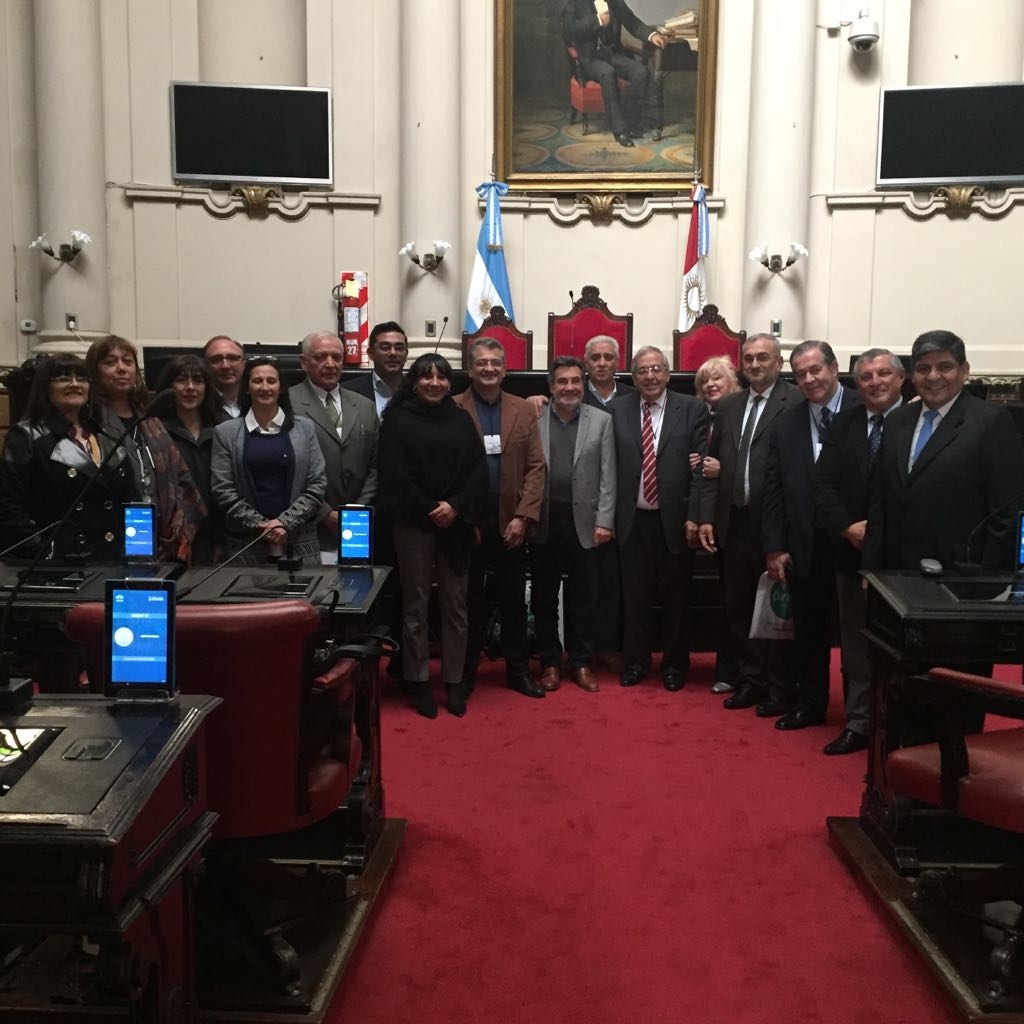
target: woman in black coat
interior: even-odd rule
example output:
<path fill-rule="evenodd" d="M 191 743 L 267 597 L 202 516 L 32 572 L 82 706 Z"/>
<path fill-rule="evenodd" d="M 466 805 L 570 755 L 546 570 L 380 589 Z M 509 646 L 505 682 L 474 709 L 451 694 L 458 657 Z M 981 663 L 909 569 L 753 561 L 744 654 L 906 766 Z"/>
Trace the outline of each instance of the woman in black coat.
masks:
<path fill-rule="evenodd" d="M 30 393 L 25 419 L 10 428 L 0 466 L 0 529 L 3 547 L 23 541 L 10 557 L 29 557 L 44 547 L 47 558 L 63 561 L 74 559 L 116 563 L 120 559 L 119 524 L 121 503 L 139 500 L 135 482 L 126 451 L 116 450 L 102 471 L 99 466 L 116 445 L 101 432 L 102 421 L 91 401 L 91 384 L 85 361 L 73 355 L 57 355 L 41 362 Z M 57 522 L 73 507 L 67 522 L 59 530 L 31 539 L 32 535 Z"/>
<path fill-rule="evenodd" d="M 394 524 L 394 543 L 400 569 L 403 606 L 403 669 L 406 680 L 415 685 L 417 712 L 426 717 L 436 718 L 437 707 L 429 677 L 428 608 L 432 584 L 436 578 L 441 619 L 441 675 L 446 688 L 448 710 L 459 717 L 465 713 L 462 679 L 467 633 L 467 572 L 470 548 L 476 541 L 477 516 L 487 496 L 487 472 L 482 441 L 469 415 L 452 401 L 450 394 L 451 368 L 446 359 L 434 352 L 418 356 L 408 371 L 403 387 L 389 405 L 382 420 L 379 447 L 380 502 L 391 514 Z"/>

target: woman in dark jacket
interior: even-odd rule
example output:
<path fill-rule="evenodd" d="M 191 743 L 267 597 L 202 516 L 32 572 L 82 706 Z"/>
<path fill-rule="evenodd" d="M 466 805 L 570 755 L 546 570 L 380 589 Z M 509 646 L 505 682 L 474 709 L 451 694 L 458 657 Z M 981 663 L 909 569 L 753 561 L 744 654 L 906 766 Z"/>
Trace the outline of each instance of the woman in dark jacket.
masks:
<path fill-rule="evenodd" d="M 432 582 L 436 577 L 441 618 L 441 676 L 445 685 L 449 712 L 460 717 L 466 712 L 461 682 L 467 634 L 467 571 L 470 547 L 475 543 L 477 516 L 487 496 L 487 474 L 483 445 L 470 416 L 450 399 L 451 367 L 445 358 L 432 352 L 417 358 L 409 369 L 402 390 L 394 397 L 382 420 L 379 448 L 380 503 L 393 514 L 395 548 L 400 569 L 403 606 L 403 667 L 405 678 L 416 686 L 416 709 L 423 717 L 435 718 L 437 707 L 429 677 L 427 614 Z"/>
<path fill-rule="evenodd" d="M 120 558 L 118 535 L 121 503 L 139 500 L 126 452 L 117 449 L 101 472 L 100 465 L 116 444 L 100 431 L 102 421 L 91 403 L 91 386 L 85 361 L 73 355 L 57 355 L 40 362 L 29 397 L 25 419 L 10 429 L 0 467 L 0 542 L 4 548 L 19 541 L 25 542 L 10 555 L 15 558 L 32 556 L 44 547 L 47 557 L 61 562 L 76 559 L 116 563 Z M 31 536 L 58 521 L 73 507 L 67 522 L 56 532 L 45 533 L 30 541 Z"/>
<path fill-rule="evenodd" d="M 208 510 L 207 519 L 200 525 L 192 543 L 192 564 L 218 561 L 218 551 L 223 528 L 223 517 L 212 498 L 211 467 L 214 427 L 226 417 L 210 372 L 201 358 L 190 353 L 172 358 L 162 370 L 156 384 L 157 393 L 170 391 L 167 401 L 156 410 L 163 425 L 174 442 Z"/>

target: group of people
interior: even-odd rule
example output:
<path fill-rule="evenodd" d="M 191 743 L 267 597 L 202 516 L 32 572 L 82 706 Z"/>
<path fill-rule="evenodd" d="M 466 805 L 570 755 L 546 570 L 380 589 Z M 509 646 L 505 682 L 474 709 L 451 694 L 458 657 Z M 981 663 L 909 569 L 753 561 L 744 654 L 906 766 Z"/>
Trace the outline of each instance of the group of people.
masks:
<path fill-rule="evenodd" d="M 644 345 L 631 359 L 632 386 L 618 382 L 619 344 L 607 335 L 589 339 L 582 358 L 557 357 L 548 372 L 549 395 L 526 400 L 504 391 L 505 353 L 497 339 L 479 337 L 467 353 L 469 388 L 452 397 L 453 369 L 442 355 L 426 352 L 405 369 L 409 343 L 399 323 L 374 326 L 368 345 L 373 371 L 342 384 L 343 344 L 332 332 L 313 332 L 301 342 L 302 381 L 286 389 L 273 356 L 246 357 L 239 342 L 219 334 L 198 354 L 170 359 L 149 399 L 134 345 L 116 335 L 94 343 L 85 357 L 59 355 L 39 360 L 24 420 L 11 428 L 0 465 L 0 544 L 24 556 L 116 562 L 119 507 L 143 500 L 156 505 L 160 559 L 199 563 L 226 560 L 319 564 L 337 551 L 339 505 L 375 506 L 375 561 L 396 567 L 382 616 L 401 638 L 402 652 L 390 668 L 412 689 L 418 713 L 435 718 L 438 708 L 429 672 L 431 594 L 437 585 L 442 679 L 449 712 L 464 715 L 495 605 L 508 687 L 541 699 L 568 678 L 587 693 L 598 690 L 594 669 L 601 661 L 629 688 L 651 675 L 655 649 L 662 686 L 676 692 L 686 683 L 691 645 L 689 603 L 697 549 L 715 555 L 726 609 L 714 688 L 730 711 L 750 708 L 785 731 L 823 723 L 828 702 L 832 609 L 838 608 L 847 721 L 824 753 L 850 754 L 867 744 L 870 686 L 861 568 L 914 568 L 922 557 L 1008 568 L 1013 555 L 1010 515 L 1024 498 L 1024 458 L 1011 416 L 963 390 L 969 371 L 963 341 L 947 331 L 929 331 L 915 341 L 910 361 L 918 400 L 903 406 L 904 364 L 886 349 L 869 349 L 855 362 L 853 390 L 840 385 L 836 358 L 827 342 L 805 341 L 789 355 L 795 385 L 780 378 L 785 364 L 777 338 L 759 333 L 743 341 L 739 369 L 726 357 L 712 358 L 696 372 L 694 397 L 670 389 L 669 365 L 661 349 Z M 749 638 L 756 592 L 763 573 L 789 584 L 795 639 L 781 642 Z M 533 675 L 525 593 L 528 575 L 540 673 Z"/>

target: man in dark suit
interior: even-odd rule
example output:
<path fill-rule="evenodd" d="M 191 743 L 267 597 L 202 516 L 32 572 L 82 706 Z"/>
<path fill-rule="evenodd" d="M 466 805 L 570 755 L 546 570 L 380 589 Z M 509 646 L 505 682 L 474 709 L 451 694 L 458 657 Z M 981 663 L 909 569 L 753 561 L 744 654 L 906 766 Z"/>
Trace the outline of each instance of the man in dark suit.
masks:
<path fill-rule="evenodd" d="M 813 490 L 814 467 L 834 416 L 862 402 L 858 392 L 840 386 L 838 364 L 833 351 L 826 342 L 810 340 L 799 344 L 790 355 L 790 364 L 804 400 L 793 405 L 777 419 L 771 431 L 765 474 L 762 537 L 768 575 L 772 580 L 788 582 L 794 623 L 793 671 L 787 692 L 761 709 L 764 715 L 781 714 L 774 726 L 782 731 L 800 729 L 825 722 L 829 694 L 833 576 L 830 539 L 816 526 Z"/>
<path fill-rule="evenodd" d="M 370 332 L 367 351 L 374 366 L 369 374 L 361 374 L 344 382 L 343 387 L 374 402 L 378 418 L 382 417 L 385 409 L 401 385 L 403 371 L 408 355 L 408 344 L 405 332 L 396 321 L 388 321 L 375 325 Z"/>
<path fill-rule="evenodd" d="M 644 345 L 633 357 L 632 372 L 637 391 L 619 398 L 611 405 L 617 464 L 616 511 L 616 536 L 620 548 L 624 611 L 624 668 L 620 678 L 623 686 L 635 686 L 650 672 L 652 643 L 650 635 L 655 604 L 661 607 L 661 679 L 666 689 L 673 691 L 683 688 L 689 669 L 689 635 L 687 617 L 693 558 L 685 537 L 685 522 L 696 515 L 689 463 L 689 452 L 705 453 L 708 418 L 706 406 L 695 397 L 668 391 L 669 365 L 661 349 Z"/>
<path fill-rule="evenodd" d="M 576 49 L 583 79 L 597 81 L 601 87 L 603 103 L 610 128 L 617 142 L 624 147 L 634 147 L 633 139 L 641 137 L 640 113 L 651 75 L 643 63 L 623 49 L 621 35 L 623 27 L 637 39 L 663 49 L 667 41 L 654 27 L 641 22 L 624 0 L 571 0 L 563 13 L 563 34 L 565 41 Z M 619 91 L 619 78 L 629 83 L 623 96 Z"/>
<path fill-rule="evenodd" d="M 759 579 L 765 569 L 761 533 L 763 486 L 770 428 L 779 416 L 799 399 L 799 390 L 779 378 L 784 364 L 778 339 L 768 334 L 755 334 L 744 341 L 741 352 L 742 369 L 749 386 L 721 400 L 716 415 L 716 424 L 708 454 L 720 462 L 719 477 L 700 479 L 700 544 L 711 553 L 721 548 L 723 555 L 723 595 L 729 636 L 737 655 L 738 675 L 723 680 L 735 689 L 723 703 L 726 709 L 744 709 L 780 698 L 786 680 L 783 663 L 790 643 L 749 639 L 751 618 Z"/>
<path fill-rule="evenodd" d="M 917 569 L 922 558 L 936 559 L 949 569 L 957 562 L 975 562 L 994 570 L 1009 570 L 1014 564 L 1013 520 L 1016 509 L 1024 503 L 1024 453 L 1012 419 L 1006 410 L 970 395 L 964 388 L 970 369 L 962 339 L 948 331 L 938 330 L 919 335 L 912 348 L 912 380 L 922 402 L 904 406 L 889 417 L 871 484 L 864 554 L 865 569 Z"/>
<path fill-rule="evenodd" d="M 469 572 L 469 632 L 463 683 L 468 697 L 473 688 L 486 624 L 484 590 L 485 572 L 491 569 L 498 588 L 498 606 L 501 618 L 501 645 L 506 664 L 506 685 L 529 697 L 544 697 L 545 692 L 530 674 L 525 595 L 527 535 L 539 522 L 547 472 L 534 407 L 526 401 L 501 390 L 506 371 L 504 347 L 495 338 L 478 337 L 470 349 L 470 388 L 453 399 L 468 412 L 482 437 L 487 457 L 490 499 L 479 526 L 481 541 L 472 551 Z"/>
<path fill-rule="evenodd" d="M 531 572 L 531 603 L 542 670 L 540 685 L 548 693 L 560 687 L 563 647 L 558 638 L 559 589 L 565 576 L 562 618 L 571 679 L 582 689 L 591 693 L 599 688 L 591 669 L 596 644 L 596 612 L 603 597 L 598 576 L 598 555 L 614 538 L 615 500 L 615 449 L 610 415 L 582 403 L 584 380 L 582 361 L 569 355 L 555 358 L 549 376 L 552 403 L 537 421 L 548 472 L 541 521 L 528 546 Z"/>
<path fill-rule="evenodd" d="M 235 419 L 240 415 L 239 394 L 241 379 L 245 363 L 245 352 L 240 343 L 225 335 L 215 335 L 206 342 L 203 351 L 204 358 L 216 382 L 223 410 L 226 415 Z"/>
<path fill-rule="evenodd" d="M 372 504 L 377 490 L 377 464 L 378 421 L 372 402 L 362 396 L 338 387 L 344 353 L 339 337 L 327 331 L 318 331 L 305 336 L 301 346 L 300 363 L 306 375 L 305 379 L 288 390 L 294 414 L 308 417 L 315 425 L 317 438 L 326 463 L 327 487 L 318 527 L 318 533 L 322 553 L 336 552 L 338 541 L 338 506 L 344 504 Z"/>
<path fill-rule="evenodd" d="M 888 416 L 902 404 L 901 391 L 905 375 L 901 361 L 886 349 L 874 348 L 863 353 L 855 363 L 853 373 L 864 404 L 838 414 L 828 431 L 814 472 L 814 495 L 817 526 L 825 532 L 831 542 L 840 630 L 845 706 L 845 729 L 823 749 L 826 755 L 846 755 L 866 748 L 868 744 L 871 672 L 868 643 L 864 635 L 866 598 L 859 573 L 867 522 L 868 480 L 878 454 Z"/>
<path fill-rule="evenodd" d="M 585 344 L 583 360 L 587 371 L 583 398 L 583 402 L 598 408 L 606 409 L 611 402 L 621 395 L 630 393 L 635 390 L 632 386 L 616 382 L 615 375 L 619 366 L 620 354 L 618 342 L 608 335 L 596 335 Z"/>

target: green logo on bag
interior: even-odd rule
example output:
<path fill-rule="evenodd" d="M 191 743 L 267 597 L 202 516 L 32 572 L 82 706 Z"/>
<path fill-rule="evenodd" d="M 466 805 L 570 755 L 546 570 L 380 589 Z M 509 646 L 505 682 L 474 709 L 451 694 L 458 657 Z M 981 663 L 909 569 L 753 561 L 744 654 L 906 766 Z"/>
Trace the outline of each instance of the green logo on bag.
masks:
<path fill-rule="evenodd" d="M 785 584 L 776 581 L 771 588 L 770 595 L 770 605 L 773 612 L 780 620 L 785 620 L 791 618 L 790 605 L 790 597 L 788 589 Z"/>

